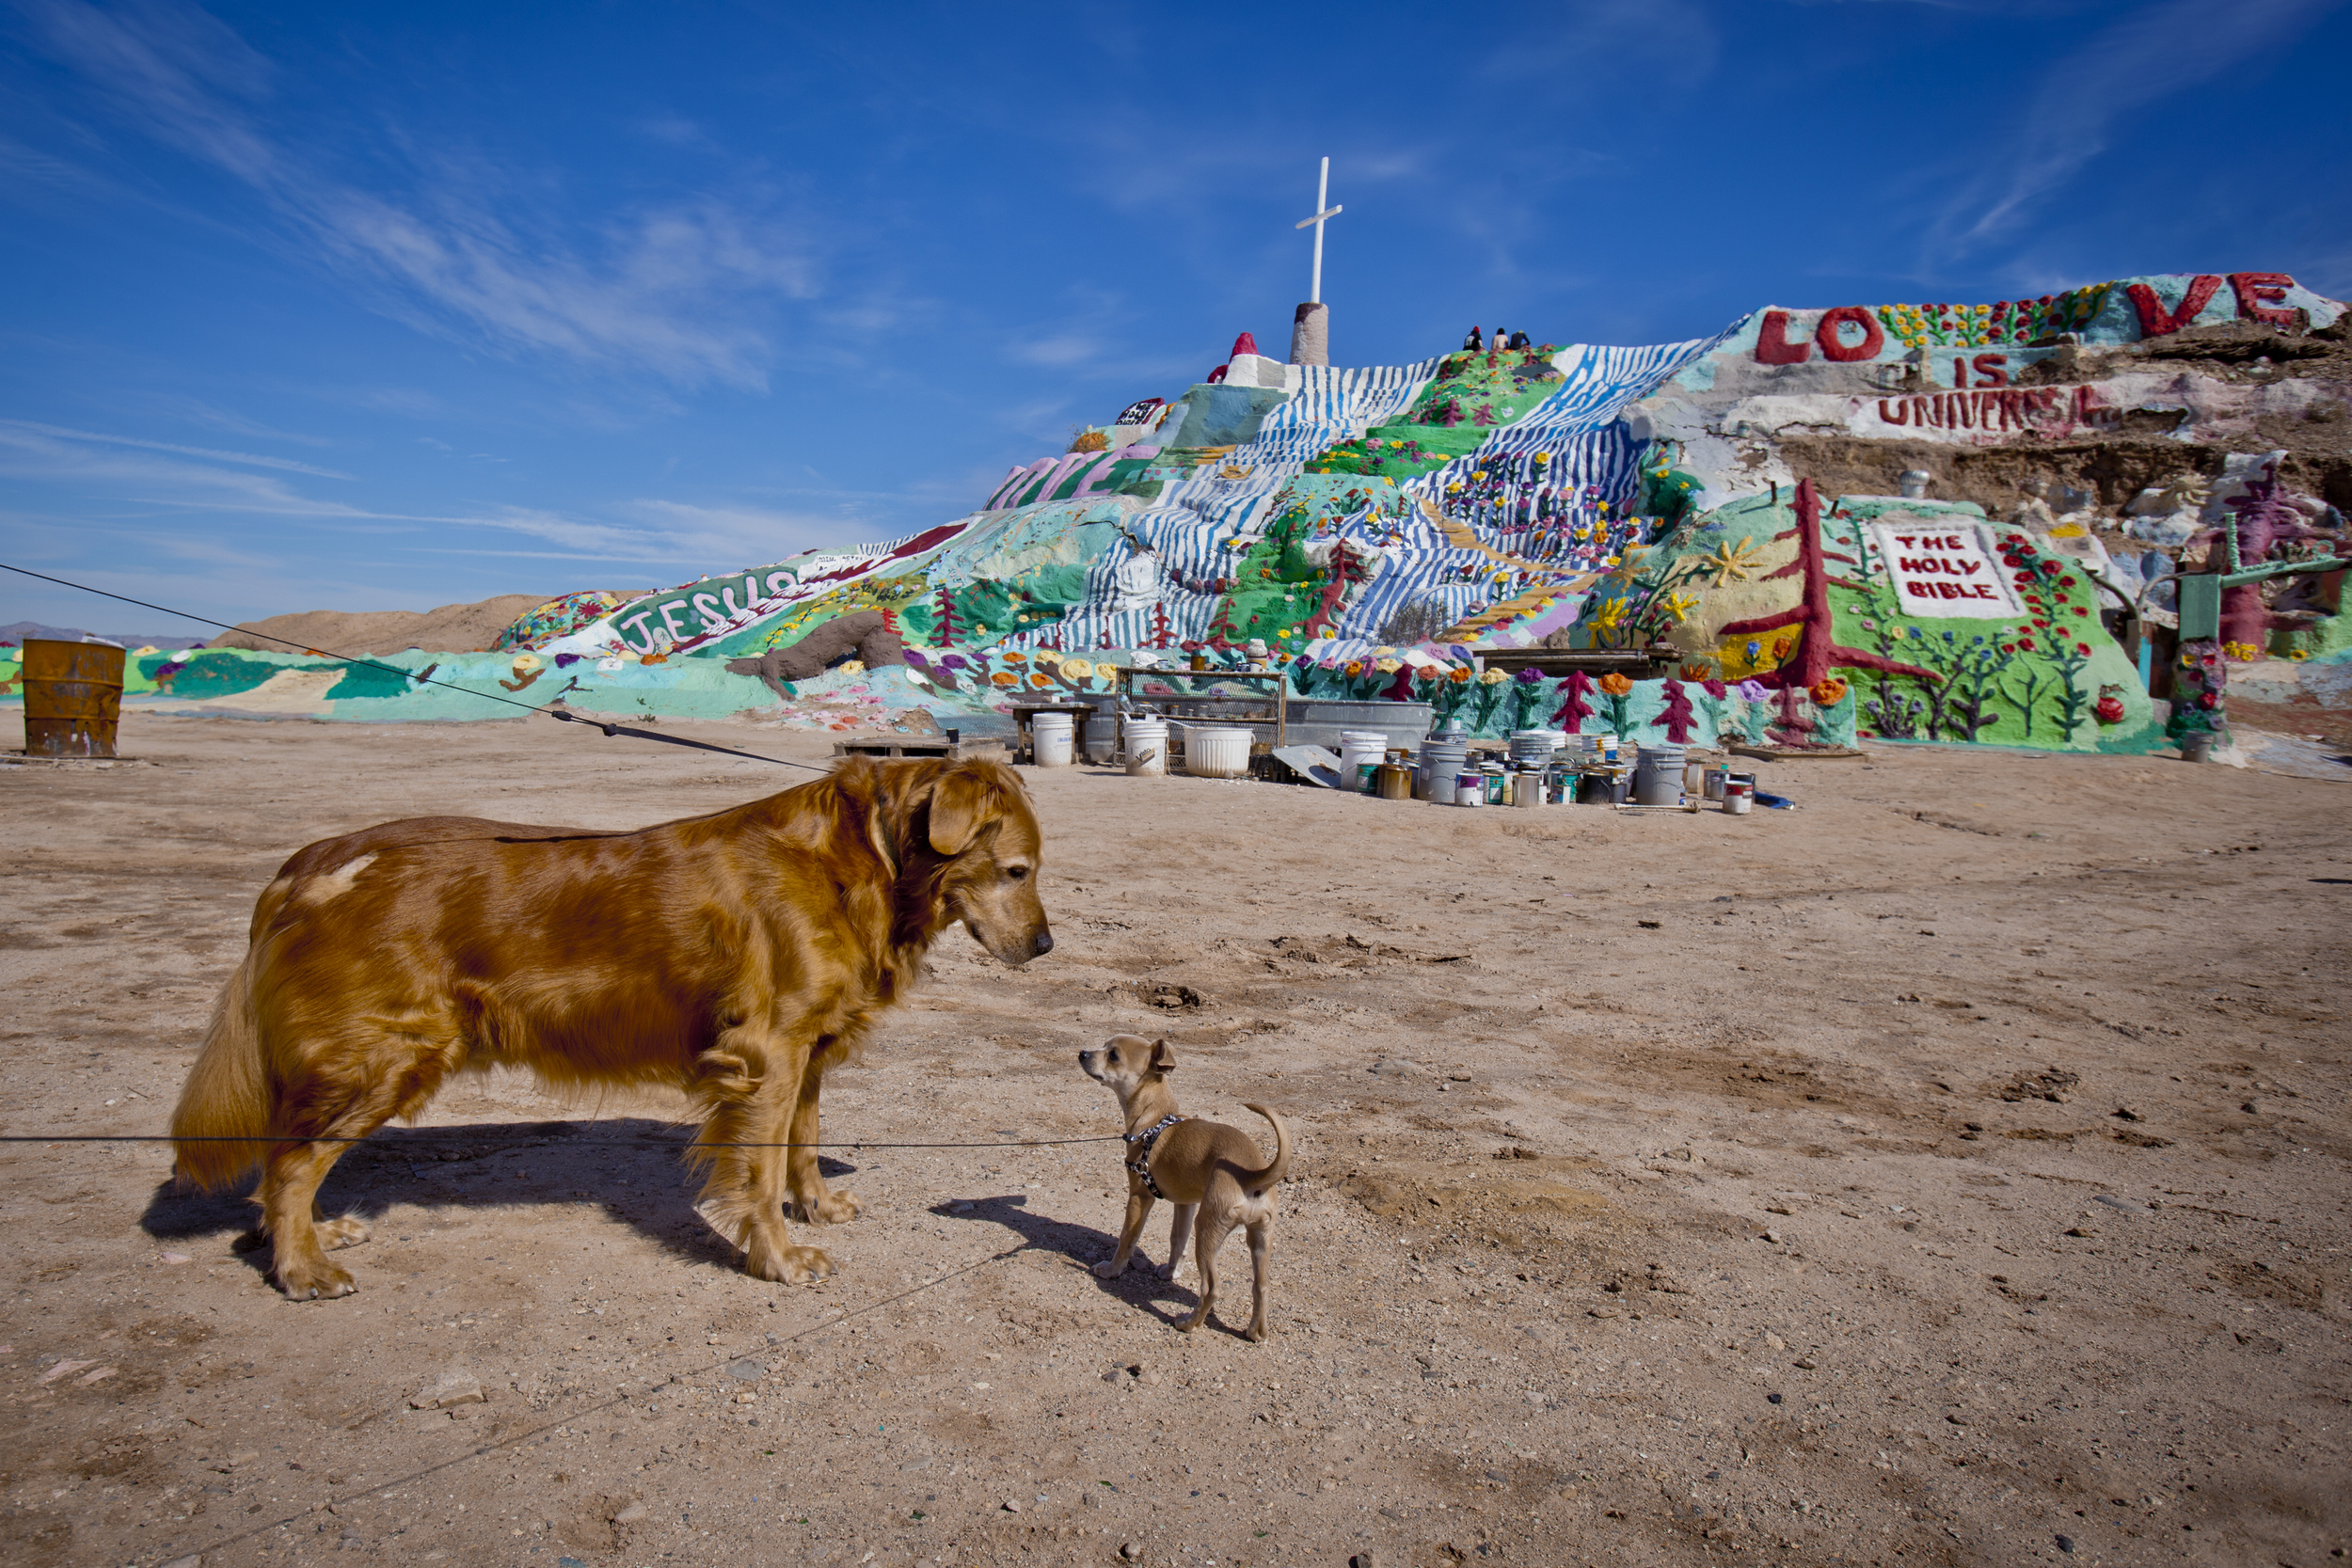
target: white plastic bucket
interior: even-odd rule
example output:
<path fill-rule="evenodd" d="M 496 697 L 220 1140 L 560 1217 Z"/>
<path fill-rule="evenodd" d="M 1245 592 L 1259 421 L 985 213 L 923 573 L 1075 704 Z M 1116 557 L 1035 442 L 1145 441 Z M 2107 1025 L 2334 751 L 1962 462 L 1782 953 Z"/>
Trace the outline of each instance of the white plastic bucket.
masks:
<path fill-rule="evenodd" d="M 1166 774 L 1168 741 L 1168 724 L 1164 719 L 1129 718 L 1123 722 L 1125 771 L 1132 776 L 1160 776 Z"/>
<path fill-rule="evenodd" d="M 1073 716 L 1066 713 L 1037 713 L 1030 718 L 1033 765 L 1042 768 L 1071 766 L 1074 760 L 1073 750 L 1074 732 Z"/>
<path fill-rule="evenodd" d="M 1385 758 L 1390 740 L 1384 731 L 1341 731 L 1339 736 L 1342 748 L 1340 772 L 1343 780 L 1352 784 L 1359 776 L 1359 768 L 1367 763 L 1377 767 Z"/>
<path fill-rule="evenodd" d="M 1189 728 L 1185 739 L 1186 771 L 1193 776 L 1212 778 L 1236 778 L 1248 776 L 1249 768 L 1249 750 L 1255 732 L 1239 728 Z"/>

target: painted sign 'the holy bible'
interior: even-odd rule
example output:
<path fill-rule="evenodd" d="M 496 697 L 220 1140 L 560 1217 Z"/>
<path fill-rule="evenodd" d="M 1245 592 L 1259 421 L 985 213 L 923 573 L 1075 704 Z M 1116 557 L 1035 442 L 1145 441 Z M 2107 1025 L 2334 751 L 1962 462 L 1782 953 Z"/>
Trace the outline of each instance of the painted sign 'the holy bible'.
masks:
<path fill-rule="evenodd" d="M 1923 522 L 1868 524 L 1879 560 L 1892 580 L 1902 613 L 1915 617 L 2009 619 L 2023 615 L 2023 608 L 1981 525 L 1963 522 L 1930 527 Z"/>

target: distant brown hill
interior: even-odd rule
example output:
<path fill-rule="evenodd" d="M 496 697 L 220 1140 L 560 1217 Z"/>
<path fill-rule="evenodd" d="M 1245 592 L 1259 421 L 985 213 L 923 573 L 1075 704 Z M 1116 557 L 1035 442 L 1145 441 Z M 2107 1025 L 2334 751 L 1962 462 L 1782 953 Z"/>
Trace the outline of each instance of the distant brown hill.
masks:
<path fill-rule="evenodd" d="M 501 632 L 519 615 L 558 595 L 516 594 L 495 596 L 476 603 L 451 605 L 421 612 L 403 610 L 359 611 L 315 610 L 284 614 L 250 622 L 213 638 L 205 646 L 290 652 L 310 650 L 344 655 L 380 656 L 415 648 L 432 652 L 468 652 L 486 650 Z"/>

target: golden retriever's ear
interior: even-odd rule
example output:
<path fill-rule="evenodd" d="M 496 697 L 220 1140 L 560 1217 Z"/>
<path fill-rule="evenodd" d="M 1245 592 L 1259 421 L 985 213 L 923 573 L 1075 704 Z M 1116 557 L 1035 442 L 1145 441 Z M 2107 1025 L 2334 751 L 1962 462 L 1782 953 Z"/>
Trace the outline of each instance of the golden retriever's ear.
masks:
<path fill-rule="evenodd" d="M 928 836 L 932 850 L 949 857 L 963 852 L 982 827 L 1003 816 L 998 784 L 971 767 L 960 764 L 945 772 L 933 785 L 930 802 Z"/>
<path fill-rule="evenodd" d="M 1153 1044 L 1150 1063 L 1151 1070 L 1164 1074 L 1172 1071 L 1175 1066 L 1175 1058 L 1168 1041 L 1164 1038 Z"/>

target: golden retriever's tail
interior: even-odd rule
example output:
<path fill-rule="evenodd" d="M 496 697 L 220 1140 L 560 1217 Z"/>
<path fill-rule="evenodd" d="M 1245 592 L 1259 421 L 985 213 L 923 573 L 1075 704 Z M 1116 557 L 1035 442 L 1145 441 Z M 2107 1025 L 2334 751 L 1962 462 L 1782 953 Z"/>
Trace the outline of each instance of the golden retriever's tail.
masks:
<path fill-rule="evenodd" d="M 1277 1140 L 1277 1150 L 1272 1162 L 1262 1170 L 1244 1179 L 1243 1186 L 1254 1197 L 1269 1191 L 1284 1178 L 1291 1159 L 1292 1143 L 1286 1125 L 1277 1113 L 1260 1104 L 1246 1102 L 1246 1108 L 1263 1117 L 1272 1125 Z"/>
<path fill-rule="evenodd" d="M 173 1114 L 170 1130 L 176 1143 L 176 1171 L 182 1181 L 208 1191 L 231 1185 L 262 1160 L 272 1099 L 258 1027 L 251 972 L 258 948 L 250 950 L 221 991 L 199 1054 Z"/>

